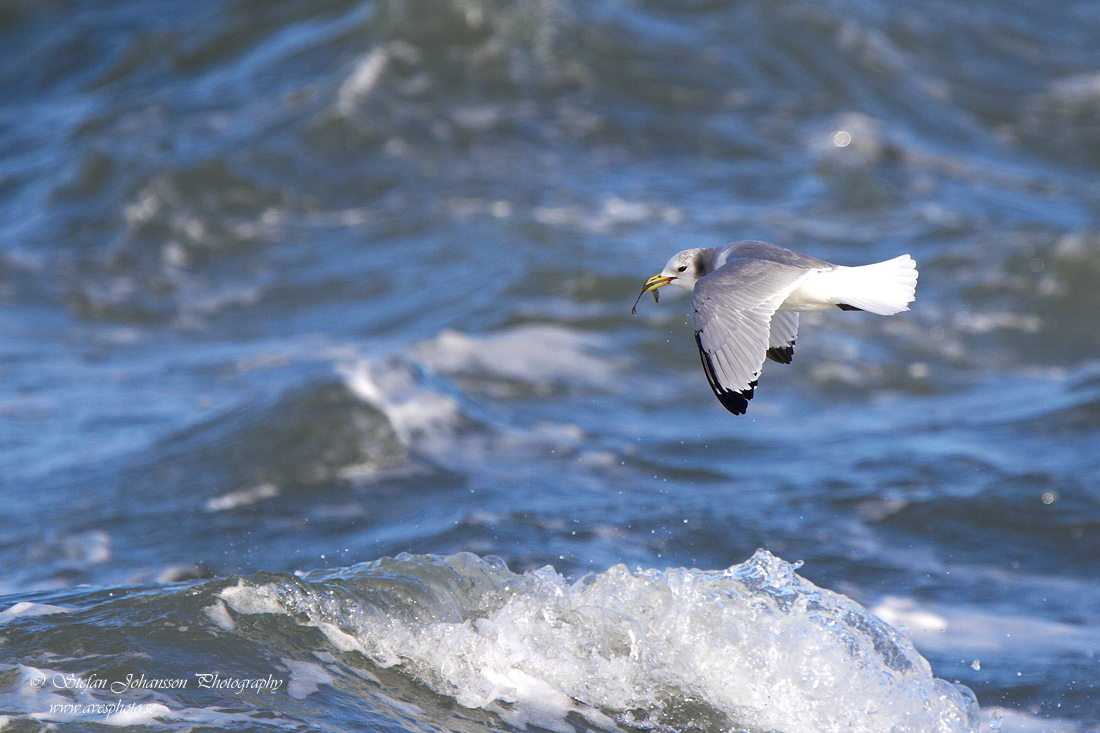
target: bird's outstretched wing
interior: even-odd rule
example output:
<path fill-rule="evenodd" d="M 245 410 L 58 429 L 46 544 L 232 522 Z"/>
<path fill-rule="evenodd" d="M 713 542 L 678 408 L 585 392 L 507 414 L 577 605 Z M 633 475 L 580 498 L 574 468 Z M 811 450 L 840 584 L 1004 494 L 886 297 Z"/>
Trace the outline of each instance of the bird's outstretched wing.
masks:
<path fill-rule="evenodd" d="M 793 290 L 817 269 L 757 259 L 737 258 L 697 281 L 694 288 L 692 302 L 695 334 L 703 367 L 710 385 L 720 402 L 733 414 L 744 414 L 751 399 L 766 356 L 771 349 L 792 346 L 797 326 L 797 314 L 783 313 L 775 320 L 776 310 Z"/>

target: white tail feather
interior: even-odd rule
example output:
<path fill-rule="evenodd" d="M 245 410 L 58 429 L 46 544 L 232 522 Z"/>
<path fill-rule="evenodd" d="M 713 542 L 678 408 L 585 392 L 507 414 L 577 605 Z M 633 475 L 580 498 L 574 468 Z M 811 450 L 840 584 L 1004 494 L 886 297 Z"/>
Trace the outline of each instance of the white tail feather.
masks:
<path fill-rule="evenodd" d="M 829 273 L 834 297 L 839 303 L 881 315 L 891 315 L 908 309 L 908 304 L 914 300 L 918 274 L 915 261 L 907 254 L 886 261 L 858 267 L 841 267 Z"/>

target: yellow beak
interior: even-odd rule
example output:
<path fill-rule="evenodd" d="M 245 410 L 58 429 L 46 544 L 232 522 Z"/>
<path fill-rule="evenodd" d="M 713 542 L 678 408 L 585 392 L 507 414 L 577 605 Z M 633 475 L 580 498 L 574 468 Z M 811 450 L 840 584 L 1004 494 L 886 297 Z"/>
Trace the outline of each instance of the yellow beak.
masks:
<path fill-rule="evenodd" d="M 643 295 L 648 292 L 653 292 L 655 302 L 659 302 L 657 290 L 662 287 L 667 285 L 676 277 L 669 277 L 660 275 L 656 275 L 647 280 L 632 309 L 631 314 L 635 314 L 637 305 Z"/>

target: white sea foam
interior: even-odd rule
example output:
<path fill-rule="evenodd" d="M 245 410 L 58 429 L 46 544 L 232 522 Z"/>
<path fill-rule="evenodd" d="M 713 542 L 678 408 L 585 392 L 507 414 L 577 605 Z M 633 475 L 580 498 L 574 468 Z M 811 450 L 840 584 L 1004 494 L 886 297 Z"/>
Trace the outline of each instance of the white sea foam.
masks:
<path fill-rule="evenodd" d="M 686 726 L 770 730 L 936 732 L 977 730 L 978 714 L 970 692 L 933 677 L 926 661 L 916 653 L 907 638 L 847 598 L 812 585 L 781 560 L 760 550 L 750 561 L 720 572 L 679 569 L 631 571 L 621 565 L 571 583 L 549 568 L 514 576 L 498 561 L 463 554 L 447 558 L 401 556 L 342 572 L 337 585 L 293 580 L 253 587 L 246 583 L 223 590 L 222 596 L 237 612 L 290 614 L 321 630 L 342 650 L 351 639 L 376 665 L 400 669 L 465 707 L 491 710 L 510 723 L 573 731 L 568 716 L 580 715 L 599 728 L 620 724 L 674 731 Z"/>
<path fill-rule="evenodd" d="M 384 414 L 401 445 L 441 466 L 462 469 L 474 464 L 483 468 L 485 455 L 492 455 L 499 466 L 504 460 L 526 465 L 532 451 L 572 452 L 583 446 L 584 431 L 572 424 L 542 421 L 526 425 L 512 421 L 488 423 L 484 415 L 469 412 L 450 394 L 445 379 L 476 379 L 478 387 L 463 386 L 463 392 L 474 393 L 481 389 L 496 397 L 519 391 L 542 396 L 559 389 L 606 389 L 615 379 L 616 361 L 600 352 L 597 341 L 569 329 L 553 326 L 527 326 L 481 338 L 449 331 L 414 348 L 411 358 L 393 356 L 383 359 L 361 359 L 344 363 L 341 371 L 351 392 Z M 343 474 L 350 478 L 371 478 L 376 472 L 353 467 Z M 494 413 L 492 420 L 503 417 Z"/>
<path fill-rule="evenodd" d="M 300 700 L 317 691 L 321 684 L 332 685 L 333 677 L 321 666 L 312 662 L 299 661 L 283 658 L 282 662 L 292 673 L 286 690 L 290 696 Z"/>
<path fill-rule="evenodd" d="M 581 385 L 599 387 L 609 384 L 614 379 L 614 360 L 598 352 L 597 340 L 574 330 L 555 325 L 541 324 L 520 327 L 502 332 L 476 337 L 453 331 L 445 331 L 436 338 L 420 345 L 413 351 L 416 358 L 438 372 L 448 374 L 469 374 L 508 379 L 529 384 L 535 391 L 544 392 L 556 385 Z"/>
<path fill-rule="evenodd" d="M 340 87 L 338 92 L 337 109 L 342 116 L 351 116 L 364 98 L 370 94 L 381 78 L 389 61 L 387 54 L 383 48 L 375 48 L 360 61 L 354 72 Z"/>
<path fill-rule="evenodd" d="M 240 580 L 236 586 L 231 586 L 221 590 L 220 599 L 236 612 L 244 614 L 271 613 L 286 613 L 279 601 L 276 589 L 271 586 L 253 587 Z"/>
<path fill-rule="evenodd" d="M 412 369 L 395 359 L 382 362 L 360 361 L 343 369 L 349 387 L 354 393 L 384 414 L 401 443 L 407 447 L 422 445 L 451 434 L 459 423 L 460 411 L 454 399 L 420 385 Z"/>
<path fill-rule="evenodd" d="M 920 648 L 939 651 L 955 651 L 966 655 L 1010 651 L 1016 656 L 1028 652 L 1027 656 L 1042 654 L 1068 654 L 1092 657 L 1100 655 L 1100 629 L 1032 618 L 991 613 L 967 607 L 919 603 L 910 599 L 886 597 L 873 608 L 873 613 L 892 625 L 905 628 Z"/>
<path fill-rule="evenodd" d="M 27 601 L 22 601 L 14 604 L 0 613 L 0 624 L 4 623 L 16 618 L 23 617 L 29 617 L 62 613 L 68 613 L 70 609 L 54 605 L 34 603 Z"/>
<path fill-rule="evenodd" d="M 235 630 L 235 622 L 229 613 L 225 603 L 222 599 L 218 599 L 214 604 L 204 609 L 204 611 L 214 624 L 225 631 L 231 631 Z"/>
<path fill-rule="evenodd" d="M 259 485 L 235 491 L 208 499 L 205 505 L 206 512 L 214 512 L 229 511 L 243 506 L 247 506 L 267 499 L 277 497 L 280 492 L 279 487 L 270 483 L 264 483 Z"/>
<path fill-rule="evenodd" d="M 107 532 L 100 530 L 91 530 L 63 537 L 60 542 L 60 548 L 62 555 L 67 559 L 82 564 L 99 564 L 107 562 L 111 557 L 111 538 Z"/>
<path fill-rule="evenodd" d="M 681 209 L 663 204 L 643 201 L 628 201 L 615 196 L 604 200 L 600 206 L 585 207 L 579 206 L 540 206 L 533 209 L 532 216 L 540 224 L 557 227 L 573 227 L 583 231 L 602 234 L 611 234 L 622 228 L 651 223 L 680 224 L 685 218 L 685 212 Z"/>

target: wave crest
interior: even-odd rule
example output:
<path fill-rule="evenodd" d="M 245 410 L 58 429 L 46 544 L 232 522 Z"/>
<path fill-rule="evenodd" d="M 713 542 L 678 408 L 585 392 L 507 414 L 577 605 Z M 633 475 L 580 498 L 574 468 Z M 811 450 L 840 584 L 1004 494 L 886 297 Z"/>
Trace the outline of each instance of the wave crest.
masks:
<path fill-rule="evenodd" d="M 796 574 L 795 567 L 761 549 L 748 561 L 723 571 L 628 569 L 623 565 L 570 582 L 549 566 L 517 576 L 499 560 L 463 554 L 447 557 L 400 555 L 329 574 L 255 585 L 246 581 L 222 591 L 221 597 L 235 613 L 284 613 L 321 630 L 338 649 L 359 651 L 379 667 L 395 667 L 466 707 L 490 710 L 511 724 L 534 724 L 554 730 L 572 731 L 574 714 L 601 728 L 623 725 L 660 731 L 714 729 L 848 731 L 976 731 L 978 709 L 969 690 L 932 677 L 929 666 L 905 636 L 844 596 L 819 588 Z"/>

